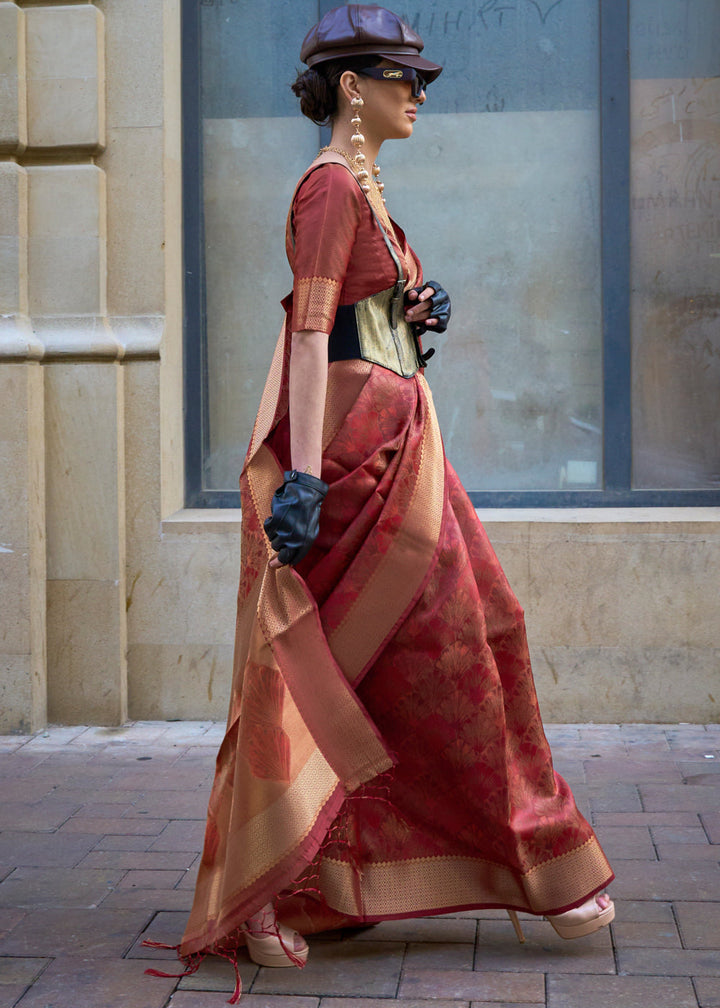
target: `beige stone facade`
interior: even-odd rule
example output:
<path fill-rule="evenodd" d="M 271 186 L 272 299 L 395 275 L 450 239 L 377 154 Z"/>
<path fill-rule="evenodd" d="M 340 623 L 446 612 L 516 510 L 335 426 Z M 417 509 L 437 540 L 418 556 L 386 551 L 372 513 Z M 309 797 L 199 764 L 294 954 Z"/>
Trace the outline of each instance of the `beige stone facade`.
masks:
<path fill-rule="evenodd" d="M 130 718 L 224 718 L 229 683 L 239 554 L 239 513 L 183 510 L 182 343 L 180 124 L 180 21 L 178 0 L 115 0 L 69 3 L 0 0 L 0 598 L 0 731 L 36 729 L 50 722 L 115 724 Z M 551 720 L 714 721 L 720 719 L 720 508 L 606 511 L 485 512 L 481 515 L 526 611 L 542 711 Z"/>

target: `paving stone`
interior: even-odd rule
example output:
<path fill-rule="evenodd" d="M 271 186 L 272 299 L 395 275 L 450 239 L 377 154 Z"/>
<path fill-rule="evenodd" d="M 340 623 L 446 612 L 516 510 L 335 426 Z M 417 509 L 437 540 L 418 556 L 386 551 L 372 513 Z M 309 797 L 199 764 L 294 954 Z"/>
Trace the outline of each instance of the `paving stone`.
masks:
<path fill-rule="evenodd" d="M 667 923 L 635 922 L 621 921 L 612 923 L 612 930 L 616 946 L 624 948 L 636 947 L 647 948 L 681 948 L 681 942 L 675 922 Z"/>
<path fill-rule="evenodd" d="M 75 834 L 49 833 L 5 832 L 0 835 L 0 863 L 13 864 L 17 867 L 71 867 L 84 857 L 100 839 L 99 835 L 83 833 Z"/>
<path fill-rule="evenodd" d="M 8 803 L 15 802 L 32 805 L 48 797 L 49 788 L 43 781 L 29 781 L 20 771 L 16 778 L 7 779 L 1 771 L 0 780 L 2 784 L 2 793 L 4 801 Z M 3 755 L 0 759 L 0 771 L 8 758 Z"/>
<path fill-rule="evenodd" d="M 124 816 L 127 811 L 133 807 L 132 804 L 113 803 L 109 802 L 101 803 L 88 803 L 79 808 L 72 816 L 75 819 L 102 819 L 115 818 L 119 816 Z"/>
<path fill-rule="evenodd" d="M 622 868 L 612 885 L 613 894 L 623 899 L 676 900 L 692 900 L 717 899 L 720 895 L 720 867 L 715 864 L 707 864 L 700 862 L 685 863 L 676 861 L 666 861 L 658 862 L 629 860 L 623 862 Z"/>
<path fill-rule="evenodd" d="M 668 825 L 650 826 L 650 832 L 653 839 L 657 844 L 707 844 L 708 840 L 699 820 L 692 826 L 676 826 Z"/>
<path fill-rule="evenodd" d="M 177 791 L 168 791 L 154 792 L 151 799 L 140 799 L 126 811 L 126 815 L 132 818 L 136 815 L 149 814 L 155 817 L 161 817 L 169 819 L 200 819 L 204 821 L 206 817 L 209 795 L 208 787 L 203 787 L 194 791 L 185 792 Z"/>
<path fill-rule="evenodd" d="M 148 921 L 149 913 L 141 910 L 66 909 L 52 909 L 31 911 L 7 936 L 0 940 L 0 955 L 23 956 L 84 956 L 102 958 L 109 958 L 122 956 L 135 937 L 142 932 Z"/>
<path fill-rule="evenodd" d="M 628 761 L 628 756 L 624 754 L 617 758 L 604 758 L 584 761 L 584 767 L 587 780 L 591 787 L 601 782 L 607 783 L 621 783 L 627 781 Z M 683 774 L 678 764 L 671 760 L 664 760 L 658 759 L 648 760 L 634 759 L 633 764 L 633 771 L 636 779 L 645 782 L 667 783 L 682 785 L 683 781 Z"/>
<path fill-rule="evenodd" d="M 62 751 L 66 744 L 78 738 L 85 731 L 87 726 L 61 726 L 53 725 L 49 729 L 32 736 L 23 747 L 23 752 L 54 751 Z"/>
<path fill-rule="evenodd" d="M 199 857 L 196 851 L 114 851 L 92 850 L 80 863 L 80 867 L 92 868 L 117 867 L 150 871 L 172 871 L 179 872 L 177 881 L 184 877 L 185 871 Z"/>
<path fill-rule="evenodd" d="M 168 820 L 163 819 L 137 818 L 122 818 L 118 817 L 109 819 L 93 819 L 83 820 L 72 818 L 65 822 L 59 832 L 64 834 L 69 833 L 86 833 L 91 829 L 97 834 L 96 841 L 107 834 L 147 835 L 157 837 L 168 825 Z"/>
<path fill-rule="evenodd" d="M 0 886 L 0 907 L 41 908 L 62 907 L 91 908 L 97 905 L 118 883 L 124 874 L 124 869 L 86 870 L 68 868 L 38 869 L 22 867 L 15 870 Z"/>
<path fill-rule="evenodd" d="M 537 1003 L 531 1003 L 525 1002 L 521 1003 L 515 1002 L 479 1001 L 473 1000 L 470 1004 L 470 1008 L 537 1008 Z M 429 1003 L 426 1001 L 415 1002 L 419 1008 L 435 1008 L 435 1000 Z M 457 1002 L 452 1003 L 457 1005 Z"/>
<path fill-rule="evenodd" d="M 371 928 L 361 930 L 355 935 L 353 940 L 362 941 L 392 941 L 411 942 L 474 943 L 476 935 L 475 919 L 459 918 L 447 918 L 431 917 L 384 921 L 377 923 Z"/>
<path fill-rule="evenodd" d="M 657 843 L 656 847 L 659 860 L 664 861 L 672 861 L 681 860 L 685 862 L 695 861 L 715 863 L 720 862 L 720 845 L 680 843 Z"/>
<path fill-rule="evenodd" d="M 0 806 L 0 831 L 39 831 L 48 832 L 53 831 L 78 810 L 78 806 L 75 802 L 54 798 L 47 798 L 33 803 L 27 802 L 4 800 Z"/>
<path fill-rule="evenodd" d="M 135 789 L 144 792 L 174 790 L 184 792 L 198 788 L 206 783 L 207 778 L 206 772 L 199 770 L 194 772 L 182 764 L 182 773 L 170 773 L 170 767 L 160 767 L 156 765 L 146 764 L 152 766 L 152 770 L 143 770 L 133 769 L 119 772 L 114 779 L 117 785 L 125 789 Z"/>
<path fill-rule="evenodd" d="M 5 987 L 11 985 L 17 985 L 23 987 L 31 984 L 52 961 L 48 958 L 16 957 L 0 957 L 0 994 L 7 998 Z"/>
<path fill-rule="evenodd" d="M 18 908 L 4 908 L 0 917 L 0 938 L 2 938 L 10 932 L 23 918 L 28 911 Z"/>
<path fill-rule="evenodd" d="M 675 909 L 684 946 L 690 949 L 720 949 L 720 902 L 675 902 Z M 718 972 L 720 972 L 720 961 L 718 961 Z"/>
<path fill-rule="evenodd" d="M 634 975 L 649 975 L 667 977 L 718 976 L 718 953 L 714 950 L 646 949 L 619 949 L 617 953 L 619 972 Z"/>
<path fill-rule="evenodd" d="M 638 923 L 653 923 L 674 925 L 673 903 L 649 900 L 632 900 L 615 898 L 616 913 L 615 922 Z"/>
<path fill-rule="evenodd" d="M 199 852 L 195 857 L 193 863 L 190 868 L 186 871 L 184 876 L 177 888 L 180 889 L 188 889 L 192 891 L 194 890 L 199 869 L 200 857 Z"/>
<path fill-rule="evenodd" d="M 336 995 L 352 996 L 359 991 L 374 997 L 395 997 L 403 958 L 404 946 L 397 942 L 312 942 L 308 963 L 302 970 L 261 968 L 251 988 L 251 993 L 267 994 Z"/>
<path fill-rule="evenodd" d="M 144 797 L 142 792 L 116 789 L 110 784 L 103 788 L 103 802 L 109 807 L 113 809 L 112 817 L 122 818 L 125 810 L 132 806 Z M 83 789 L 74 786 L 60 786 L 56 788 L 56 793 L 65 799 L 77 800 L 80 805 L 87 797 L 87 786 Z"/>
<path fill-rule="evenodd" d="M 720 812 L 703 812 L 700 817 L 702 824 L 711 843 L 716 844 L 720 844 Z"/>
<path fill-rule="evenodd" d="M 236 979 L 235 972 L 232 965 L 228 960 L 214 956 L 208 956 L 201 963 L 197 972 L 181 979 L 178 986 L 178 990 L 195 990 L 228 992 L 232 993 L 235 989 Z M 250 961 L 244 949 L 238 953 L 238 966 L 241 978 L 243 991 L 249 990 L 260 968 Z"/>
<path fill-rule="evenodd" d="M 446 943 L 434 942 L 426 942 L 410 943 L 407 947 L 403 964 L 403 970 L 418 970 L 422 969 L 441 970 L 473 969 L 475 957 L 474 944 L 462 943 Z"/>
<path fill-rule="evenodd" d="M 579 941 L 568 941 L 559 937 L 547 921 L 522 916 L 521 923 L 526 940 L 524 944 L 518 943 L 510 922 L 494 921 L 480 922 L 475 965 L 476 970 L 505 970 L 509 972 L 558 973 L 572 973 L 612 974 L 616 972 L 610 930 L 605 928 Z"/>
<path fill-rule="evenodd" d="M 320 1008 L 469 1008 L 469 1002 L 465 1001 L 438 999 L 426 1000 L 395 999 L 391 1000 L 377 998 L 345 998 L 323 997 L 320 1002 Z M 503 1008 L 495 1003 L 493 1008 Z"/>
<path fill-rule="evenodd" d="M 607 812 L 641 812 L 643 808 L 638 790 L 635 785 L 617 784 L 610 788 L 591 788 L 589 796 L 592 813 Z"/>
<path fill-rule="evenodd" d="M 648 1008 L 698 1008 L 690 979 L 669 976 L 653 977 L 618 976 L 614 977 L 573 976 L 548 976 L 547 1008 L 609 1008 Z"/>
<path fill-rule="evenodd" d="M 694 980 L 700 1008 L 720 1008 L 720 978 L 698 977 Z"/>
<path fill-rule="evenodd" d="M 667 812 L 605 813 L 596 813 L 592 819 L 596 827 L 615 826 L 680 827 L 697 827 L 701 820 L 697 813 L 689 812 L 681 812 L 665 811 Z"/>
<path fill-rule="evenodd" d="M 192 890 L 173 889 L 169 890 L 143 889 L 117 889 L 107 894 L 103 899 L 101 905 L 103 909 L 117 908 L 122 909 L 144 909 L 150 911 L 183 911 L 186 918 L 192 906 L 193 896 Z"/>
<path fill-rule="evenodd" d="M 399 998 L 414 999 L 432 999 L 439 996 L 451 999 L 468 999 L 474 1001 L 497 1001 L 501 999 L 534 1004 L 545 1004 L 545 984 L 543 975 L 537 973 L 515 974 L 508 972 L 501 972 L 454 970 L 417 970 L 403 974 L 398 994 Z"/>
<path fill-rule="evenodd" d="M 70 1004 L 74 1008 L 163 1008 L 177 981 L 173 979 L 150 977 L 143 974 L 147 964 L 123 960 L 104 959 L 101 963 L 72 955 L 50 964 L 18 1004 L 18 1008 L 53 1008 Z M 166 964 L 158 962 L 151 964 L 160 969 Z"/>
<path fill-rule="evenodd" d="M 658 811 L 669 810 L 678 811 L 715 812 L 720 804 L 720 778 L 716 781 L 706 786 L 680 785 L 647 785 L 641 784 L 639 788 L 643 803 L 645 811 Z"/>
<path fill-rule="evenodd" d="M 118 888 L 126 889 L 130 888 L 153 889 L 173 889 L 183 876 L 183 872 L 154 870 L 128 871 L 120 882 Z"/>
<path fill-rule="evenodd" d="M 317 997 L 311 997 L 259 995 L 243 993 L 240 1004 L 244 1008 L 317 1008 L 321 1000 Z M 172 997 L 169 1003 L 169 1008 L 222 1008 L 223 1001 L 219 1006 L 217 993 L 181 990 L 176 992 Z M 385 1001 L 383 1008 L 389 1008 L 394 1002 Z"/>
<path fill-rule="evenodd" d="M 157 957 L 177 961 L 177 953 L 172 949 L 154 949 L 146 946 L 142 943 L 147 940 L 173 946 L 180 944 L 187 920 L 187 915 L 182 912 L 157 912 L 146 927 L 137 937 L 127 954 L 127 958 L 137 958 L 141 959 Z"/>
<path fill-rule="evenodd" d="M 96 852 L 145 852 L 154 841 L 154 836 L 143 835 L 129 836 L 131 835 L 119 836 L 111 834 L 103 837 L 98 843 L 89 857 Z"/>
<path fill-rule="evenodd" d="M 159 851 L 186 851 L 199 852 L 202 848 L 204 836 L 205 825 L 204 821 L 182 820 L 170 822 L 152 845 L 150 850 Z"/>
<path fill-rule="evenodd" d="M 656 855 L 649 829 L 643 826 L 605 826 L 597 828 L 597 835 L 600 842 L 611 861 L 625 859 L 641 859 L 656 860 Z"/>

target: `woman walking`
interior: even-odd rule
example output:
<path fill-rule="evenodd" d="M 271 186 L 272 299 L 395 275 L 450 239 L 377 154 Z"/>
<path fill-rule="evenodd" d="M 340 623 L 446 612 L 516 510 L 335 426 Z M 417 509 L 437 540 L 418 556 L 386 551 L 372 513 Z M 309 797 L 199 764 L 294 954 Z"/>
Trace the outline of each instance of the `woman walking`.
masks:
<path fill-rule="evenodd" d="M 563 938 L 590 933 L 613 920 L 614 906 L 603 891 L 614 876 L 591 828 L 578 811 L 567 784 L 555 774 L 538 710 L 521 611 L 467 496 L 446 460 L 424 369 L 423 333 L 444 332 L 451 311 L 442 284 L 427 280 L 400 227 L 388 216 L 376 161 L 384 141 L 411 137 L 427 89 L 443 69 L 422 57 L 423 40 L 396 15 L 378 6 L 352 4 L 331 10 L 307 35 L 300 56 L 308 67 L 293 86 L 304 114 L 316 123 L 331 122 L 332 139 L 298 182 L 288 217 L 286 245 L 295 281 L 241 479 L 242 554 L 233 685 L 226 735 L 219 752 L 194 905 L 179 952 L 191 963 L 206 952 L 232 956 L 243 943 L 256 963 L 302 966 L 309 952 L 302 934 L 389 919 L 492 907 L 507 908 L 520 935 L 516 910 L 545 916 Z"/>

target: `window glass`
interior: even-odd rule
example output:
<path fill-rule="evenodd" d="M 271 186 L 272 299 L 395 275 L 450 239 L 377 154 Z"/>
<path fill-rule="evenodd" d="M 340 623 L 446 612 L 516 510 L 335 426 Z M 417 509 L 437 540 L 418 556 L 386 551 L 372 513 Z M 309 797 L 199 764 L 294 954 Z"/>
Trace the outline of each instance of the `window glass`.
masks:
<path fill-rule="evenodd" d="M 720 49 L 720 5 L 714 0 L 633 0 L 631 7 L 631 157 L 633 424 L 633 482 L 637 488 L 704 488 L 720 486 Z"/>
<path fill-rule="evenodd" d="M 391 5 L 424 36 L 427 56 L 446 65 L 446 71 L 431 85 L 412 140 L 385 144 L 380 161 L 389 211 L 404 229 L 423 262 L 426 277 L 439 280 L 453 297 L 453 320 L 448 334 L 429 341 L 439 348 L 428 369 L 449 456 L 469 490 L 593 489 L 602 486 L 602 383 L 599 210 L 598 51 L 597 0 L 485 0 L 479 3 L 418 1 Z M 318 150 L 320 132 L 301 116 L 288 86 L 298 65 L 300 42 L 319 14 L 317 2 L 283 3 L 279 18 L 277 1 L 202 0 L 201 25 L 207 351 L 203 486 L 234 490 L 282 314 L 278 302 L 292 284 L 284 253 L 285 218 L 294 183 Z"/>

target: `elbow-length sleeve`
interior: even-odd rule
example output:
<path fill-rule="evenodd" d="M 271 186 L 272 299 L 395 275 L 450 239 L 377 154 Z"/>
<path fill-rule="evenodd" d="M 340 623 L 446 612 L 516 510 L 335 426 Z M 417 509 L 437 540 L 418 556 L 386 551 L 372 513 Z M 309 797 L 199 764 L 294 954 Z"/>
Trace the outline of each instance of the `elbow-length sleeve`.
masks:
<path fill-rule="evenodd" d="M 364 197 L 356 181 L 345 167 L 331 163 L 314 170 L 301 184 L 294 199 L 291 224 L 294 249 L 290 257 L 294 276 L 292 322 L 292 331 L 311 330 L 331 333 L 363 209 Z"/>

